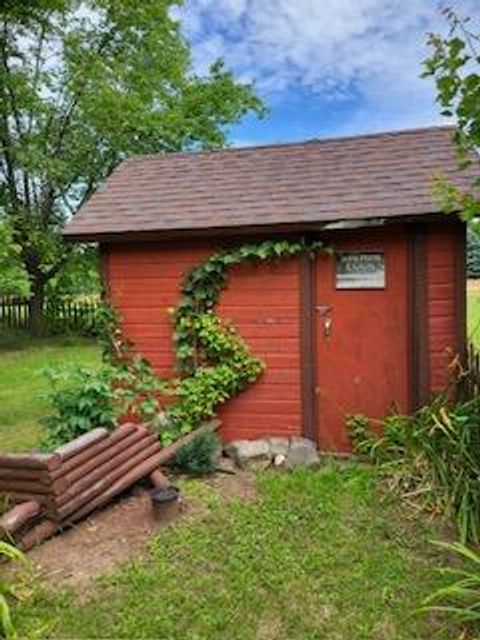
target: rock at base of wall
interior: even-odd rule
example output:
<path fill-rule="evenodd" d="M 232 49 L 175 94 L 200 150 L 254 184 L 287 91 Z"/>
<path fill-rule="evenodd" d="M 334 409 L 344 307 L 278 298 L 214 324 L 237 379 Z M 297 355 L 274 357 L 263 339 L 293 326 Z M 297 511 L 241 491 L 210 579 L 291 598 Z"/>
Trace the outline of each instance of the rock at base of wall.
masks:
<path fill-rule="evenodd" d="M 292 437 L 290 441 L 290 446 L 286 456 L 285 467 L 291 469 L 301 467 L 309 467 L 317 465 L 320 461 L 318 453 L 314 443 L 308 439 L 300 437 Z"/>
<path fill-rule="evenodd" d="M 274 458 L 281 455 L 286 456 L 289 449 L 290 443 L 290 438 L 286 437 L 280 437 L 270 437 L 266 439 L 272 458 Z"/>
<path fill-rule="evenodd" d="M 310 467 L 318 464 L 320 459 L 314 442 L 302 437 L 269 437 L 264 439 L 250 440 L 239 440 L 229 443 L 225 448 L 225 454 L 234 460 L 238 467 L 259 470 L 264 469 L 272 465 L 278 468 L 292 469 L 302 467 Z"/>
<path fill-rule="evenodd" d="M 265 440 L 238 440 L 232 442 L 225 447 L 225 453 L 234 460 L 237 465 L 243 468 L 247 466 L 253 466 L 263 468 L 268 467 L 271 461 L 271 456 L 269 446 Z"/>

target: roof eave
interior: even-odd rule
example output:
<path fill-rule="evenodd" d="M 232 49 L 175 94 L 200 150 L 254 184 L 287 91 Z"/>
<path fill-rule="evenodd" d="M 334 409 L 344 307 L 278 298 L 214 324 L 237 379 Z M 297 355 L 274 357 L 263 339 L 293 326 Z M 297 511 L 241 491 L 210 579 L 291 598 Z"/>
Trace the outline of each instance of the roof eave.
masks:
<path fill-rule="evenodd" d="M 99 232 L 77 232 L 68 230 L 62 235 L 67 242 L 102 243 L 165 240 L 173 240 L 227 237 L 250 235 L 301 233 L 324 231 L 332 232 L 366 228 L 377 226 L 420 221 L 432 221 L 445 218 L 445 214 L 437 211 L 433 211 L 420 214 L 408 214 L 392 217 L 372 217 L 360 219 L 342 219 L 303 223 L 280 223 L 274 224 L 175 229 L 130 230 L 118 232 L 111 231 Z"/>

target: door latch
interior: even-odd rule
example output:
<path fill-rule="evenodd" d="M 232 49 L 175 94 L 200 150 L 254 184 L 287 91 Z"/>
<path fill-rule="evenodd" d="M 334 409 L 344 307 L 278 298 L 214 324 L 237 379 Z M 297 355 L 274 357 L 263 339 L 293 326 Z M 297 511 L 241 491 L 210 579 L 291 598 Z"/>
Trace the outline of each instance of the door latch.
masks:
<path fill-rule="evenodd" d="M 324 336 L 327 340 L 331 337 L 332 327 L 332 322 L 331 318 L 325 318 L 324 323 Z"/>
<path fill-rule="evenodd" d="M 322 318 L 323 317 L 327 315 L 332 311 L 333 307 L 329 305 L 316 305 L 315 309 L 319 314 Z"/>

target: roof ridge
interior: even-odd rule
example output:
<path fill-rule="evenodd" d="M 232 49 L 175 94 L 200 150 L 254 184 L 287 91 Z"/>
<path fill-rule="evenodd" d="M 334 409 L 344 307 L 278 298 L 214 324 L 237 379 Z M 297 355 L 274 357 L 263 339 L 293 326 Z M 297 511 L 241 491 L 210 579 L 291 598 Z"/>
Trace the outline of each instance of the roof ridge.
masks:
<path fill-rule="evenodd" d="M 154 158 L 158 159 L 162 158 L 200 156 L 222 154 L 243 153 L 256 150 L 269 149 L 277 149 L 296 147 L 302 147 L 317 144 L 321 145 L 334 142 L 338 142 L 376 138 L 407 135 L 437 131 L 455 131 L 455 125 L 431 125 L 433 126 L 390 130 L 360 134 L 341 135 L 287 142 L 259 144 L 241 147 L 228 147 L 206 150 L 188 150 L 161 153 L 137 154 L 129 157 L 122 164 Z"/>

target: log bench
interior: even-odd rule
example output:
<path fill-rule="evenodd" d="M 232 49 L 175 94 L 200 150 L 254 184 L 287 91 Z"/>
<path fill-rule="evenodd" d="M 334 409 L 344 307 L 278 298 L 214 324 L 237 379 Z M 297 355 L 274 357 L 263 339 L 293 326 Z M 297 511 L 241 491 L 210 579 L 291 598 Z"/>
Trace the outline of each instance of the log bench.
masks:
<path fill-rule="evenodd" d="M 15 541 L 21 549 L 27 550 L 58 531 L 75 523 L 102 506 L 143 478 L 150 476 L 154 486 L 165 486 L 169 482 L 157 468 L 172 458 L 178 450 L 202 431 L 218 429 L 220 421 L 210 421 L 168 447 L 162 448 L 157 436 L 142 424 L 123 424 L 111 432 L 101 428 L 95 429 L 48 454 L 0 454 L 0 495 L 14 507 L 0 518 L 0 534 Z"/>

